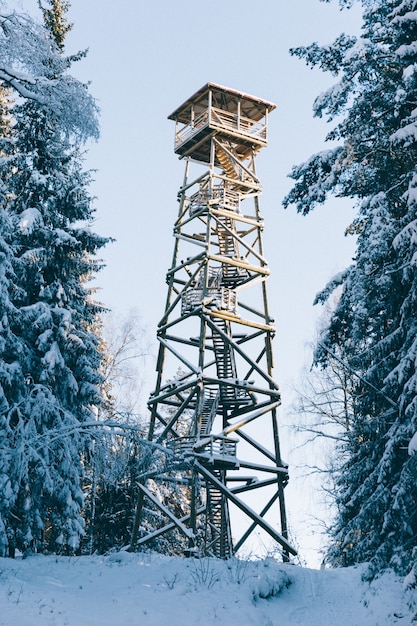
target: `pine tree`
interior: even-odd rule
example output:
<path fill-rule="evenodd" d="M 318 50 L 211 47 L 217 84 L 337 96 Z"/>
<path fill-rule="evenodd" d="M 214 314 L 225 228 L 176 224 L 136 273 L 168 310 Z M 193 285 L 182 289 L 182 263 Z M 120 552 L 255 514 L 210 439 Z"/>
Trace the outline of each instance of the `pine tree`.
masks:
<path fill-rule="evenodd" d="M 32 73 L 32 79 L 21 72 L 18 94 L 28 96 L 13 106 L 13 148 L 12 163 L 7 180 L 7 215 L 11 226 L 8 244 L 13 251 L 10 263 L 15 282 L 13 289 L 7 288 L 13 314 L 9 320 L 12 336 L 18 338 L 19 351 L 2 358 L 13 368 L 13 385 L 2 385 L 8 406 L 3 419 L 12 454 L 5 475 L 9 478 L 11 498 L 1 513 L 10 551 L 16 545 L 21 551 L 30 548 L 73 551 L 78 548 L 85 525 L 81 513 L 83 498 L 81 480 L 92 437 L 82 426 L 94 419 L 94 409 L 101 404 L 99 336 L 94 332 L 101 310 L 88 283 L 100 267 L 95 255 L 107 241 L 90 230 L 93 217 L 92 200 L 88 191 L 90 174 L 84 171 L 80 151 L 85 138 L 98 135 L 96 108 L 84 85 L 70 76 L 67 71 L 72 61 L 63 55 L 63 41 L 68 28 L 64 19 L 58 20 L 53 16 L 64 15 L 68 7 L 68 2 L 53 2 L 46 24 L 50 31 L 36 29 L 28 18 L 20 22 L 22 42 L 35 31 L 48 45 L 36 47 L 36 58 L 28 60 L 24 68 Z"/>
<path fill-rule="evenodd" d="M 355 415 L 349 432 L 348 459 L 339 472 L 337 483 L 337 502 L 339 513 L 334 528 L 330 556 L 334 564 L 371 561 L 370 574 L 391 565 L 401 570 L 409 566 L 417 536 L 417 483 L 415 479 L 416 459 L 407 456 L 407 444 L 417 427 L 416 363 L 417 349 L 416 299 L 417 223 L 417 148 L 416 117 L 417 77 L 416 70 L 417 16 L 415 0 L 363 0 L 363 29 L 360 39 L 342 34 L 331 46 L 321 47 L 316 44 L 291 51 L 310 65 L 338 76 L 338 82 L 315 100 L 314 111 L 317 116 L 325 115 L 335 125 L 326 138 L 334 143 L 331 148 L 314 155 L 306 162 L 294 168 L 291 175 L 297 181 L 283 204 L 295 204 L 299 212 L 306 214 L 317 204 L 323 203 L 330 194 L 355 199 L 358 210 L 357 217 L 347 230 L 357 235 L 357 250 L 354 263 L 344 274 L 342 295 L 316 354 L 316 360 L 324 364 L 335 346 L 341 348 L 343 357 L 357 375 L 354 389 Z M 321 301 L 332 291 L 335 281 L 320 296 Z M 341 6 L 352 4 L 341 0 Z"/>
<path fill-rule="evenodd" d="M 12 265 L 13 253 L 8 242 L 11 238 L 12 230 L 11 221 L 4 207 L 7 196 L 4 182 L 0 192 L 0 554 L 3 555 L 7 553 L 13 555 L 14 545 L 8 522 L 8 516 L 15 501 L 16 491 L 13 478 L 14 437 L 11 431 L 8 417 L 11 407 L 17 405 L 21 399 L 16 383 L 19 376 L 16 364 L 22 349 L 22 342 L 14 334 L 11 328 L 15 315 L 15 311 L 10 299 L 9 294 L 15 286 Z M 0 166 L 0 173 L 4 174 L 5 167 Z"/>
<path fill-rule="evenodd" d="M 20 371 L 18 364 L 20 357 L 24 352 L 24 343 L 13 331 L 17 311 L 11 301 L 11 294 L 18 290 L 13 267 L 14 254 L 11 245 L 13 230 L 11 217 L 7 209 L 11 194 L 8 184 L 13 169 L 14 141 L 12 126 L 10 90 L 1 85 L 0 90 L 0 555 L 8 554 L 13 557 L 15 548 L 14 534 L 8 521 L 17 496 L 19 478 L 15 462 L 17 448 L 15 435 L 10 419 L 13 408 L 20 405 L 22 398 L 19 387 Z"/>
<path fill-rule="evenodd" d="M 42 1 L 38 0 L 38 5 L 42 12 L 45 25 L 60 51 L 64 52 L 64 47 L 66 35 L 72 30 L 73 24 L 68 23 L 66 15 L 70 7 L 70 2 L 67 0 L 49 0 L 49 8 L 43 6 Z"/>

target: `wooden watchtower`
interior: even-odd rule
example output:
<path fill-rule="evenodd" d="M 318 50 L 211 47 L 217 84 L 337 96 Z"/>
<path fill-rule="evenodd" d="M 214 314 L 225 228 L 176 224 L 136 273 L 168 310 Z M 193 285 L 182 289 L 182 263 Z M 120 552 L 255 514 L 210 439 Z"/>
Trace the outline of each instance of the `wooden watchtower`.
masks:
<path fill-rule="evenodd" d="M 276 331 L 268 309 L 267 284 L 269 272 L 262 245 L 263 220 L 259 204 L 261 186 L 255 170 L 255 156 L 267 143 L 268 114 L 276 107 L 273 103 L 209 82 L 168 116 L 175 122 L 175 153 L 185 160 L 185 178 L 178 195 L 179 211 L 174 226 L 174 250 L 172 264 L 167 274 L 168 291 L 165 310 L 157 331 L 159 346 L 156 386 L 148 402 L 150 413 L 149 441 L 155 444 L 156 458 L 143 473 L 131 547 L 149 545 L 158 538 L 175 531 L 183 538 L 184 552 L 228 558 L 244 545 L 253 531 L 261 529 L 282 547 L 284 558 L 297 553 L 288 541 L 283 489 L 288 479 L 287 467 L 281 458 L 276 411 L 280 403 L 280 394 L 273 376 L 272 340 Z M 154 506 L 156 522 L 153 528 L 144 524 L 144 509 Z M 158 480 L 172 486 L 172 497 L 163 497 L 157 487 Z M 178 484 L 182 489 L 183 508 L 178 506 Z M 197 168 L 197 175 L 191 175 L 191 170 Z"/>

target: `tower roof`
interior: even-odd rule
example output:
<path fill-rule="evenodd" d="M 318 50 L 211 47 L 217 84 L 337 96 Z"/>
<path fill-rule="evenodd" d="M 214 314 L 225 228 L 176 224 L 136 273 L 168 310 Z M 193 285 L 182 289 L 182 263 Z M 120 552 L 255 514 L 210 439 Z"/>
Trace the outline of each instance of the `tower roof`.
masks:
<path fill-rule="evenodd" d="M 262 120 L 266 113 L 275 109 L 276 105 L 270 102 L 260 98 L 210 82 L 208 82 L 169 115 L 167 119 L 179 121 L 184 124 L 189 124 L 191 115 L 191 106 L 196 104 L 204 108 L 208 107 L 209 92 L 211 92 L 217 106 L 222 109 L 231 112 L 236 111 L 238 101 L 240 101 L 241 113 L 247 118 L 256 121 Z"/>

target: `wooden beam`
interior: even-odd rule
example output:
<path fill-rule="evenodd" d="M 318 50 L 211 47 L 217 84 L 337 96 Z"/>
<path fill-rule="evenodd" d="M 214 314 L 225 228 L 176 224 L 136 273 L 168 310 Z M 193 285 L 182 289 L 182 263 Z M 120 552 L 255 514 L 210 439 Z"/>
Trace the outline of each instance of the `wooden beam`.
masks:
<path fill-rule="evenodd" d="M 180 519 L 176 518 L 174 514 L 157 499 L 143 484 L 139 483 L 139 487 L 142 492 L 158 507 L 161 512 L 165 514 L 184 535 L 189 539 L 194 539 L 194 534 L 192 530 L 186 527 Z"/>
<path fill-rule="evenodd" d="M 259 526 L 264 530 L 276 541 L 283 547 L 285 551 L 295 556 L 297 555 L 297 551 L 295 549 L 289 542 L 258 514 L 241 500 L 229 489 L 203 466 L 197 461 L 194 464 L 195 469 L 221 491 L 226 497 L 249 517 Z"/>
<path fill-rule="evenodd" d="M 256 522 L 253 522 L 234 547 L 234 553 L 236 553 L 244 543 L 256 527 Z M 265 515 L 279 497 L 279 493 L 277 490 L 272 497 L 265 507 L 261 510 L 261 516 Z"/>
<path fill-rule="evenodd" d="M 135 547 L 146 544 L 146 543 L 171 530 L 175 528 L 176 524 L 172 522 L 148 534 L 135 542 Z M 180 518 L 179 521 L 183 523 L 189 521 L 191 515 L 187 515 Z M 206 511 L 206 506 L 202 506 L 197 511 L 197 515 L 200 515 Z"/>

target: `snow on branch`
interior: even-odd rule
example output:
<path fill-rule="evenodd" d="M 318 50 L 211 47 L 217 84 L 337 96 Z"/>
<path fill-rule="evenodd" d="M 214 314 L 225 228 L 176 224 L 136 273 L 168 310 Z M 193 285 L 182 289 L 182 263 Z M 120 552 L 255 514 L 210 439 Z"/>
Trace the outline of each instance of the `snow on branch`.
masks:
<path fill-rule="evenodd" d="M 337 273 L 327 284 L 325 288 L 316 294 L 313 304 L 322 304 L 327 301 L 330 296 L 338 286 L 342 285 L 344 282 L 348 273 L 349 269 L 345 270 Z"/>
<path fill-rule="evenodd" d="M 405 244 L 410 247 L 413 246 L 413 247 L 417 245 L 417 220 L 413 220 L 406 225 L 393 239 L 393 246 L 396 250 L 400 248 L 401 244 Z"/>
<path fill-rule="evenodd" d="M 409 123 L 399 129 L 390 136 L 390 140 L 394 143 L 396 142 L 403 143 L 404 147 L 409 147 L 417 141 L 417 123 L 415 118 L 417 112 L 415 109 L 413 112 L 413 119 L 411 119 Z"/>
<path fill-rule="evenodd" d="M 411 456 L 417 452 L 417 432 L 416 432 L 411 439 L 408 445 L 408 454 Z"/>
<path fill-rule="evenodd" d="M 330 150 L 324 150 L 310 157 L 308 161 L 298 166 L 294 166 L 289 176 L 298 182 L 295 185 L 288 195 L 284 198 L 283 203 L 285 208 L 292 204 L 296 205 L 297 211 L 305 215 L 317 204 L 322 204 L 326 200 L 328 193 L 336 187 L 338 183 L 340 170 L 339 161 L 343 154 L 343 147 L 340 146 Z"/>
<path fill-rule="evenodd" d="M 17 74 L 21 74 L 10 69 L 2 68 L 0 65 L 0 80 L 5 82 L 8 85 L 12 87 L 23 97 L 27 99 L 35 100 L 43 104 L 46 102 L 44 98 L 41 95 L 27 89 L 22 82 L 22 79 L 22 78 L 18 78 Z M 30 82 L 30 84 L 36 84 L 36 80 L 29 78 L 23 79 L 27 82 Z"/>
<path fill-rule="evenodd" d="M 0 83 L 12 88 L 23 98 L 37 102 L 40 106 L 49 110 L 59 117 L 60 125 L 63 133 L 83 141 L 90 137 L 98 139 L 98 108 L 94 100 L 88 92 L 86 85 L 75 79 L 67 73 L 69 62 L 60 52 L 41 25 L 36 23 L 28 16 L 14 13 L 6 15 L 0 12 Z"/>
<path fill-rule="evenodd" d="M 408 7 L 408 2 L 402 2 L 395 8 L 391 14 L 392 16 L 392 25 L 400 25 L 404 23 L 411 22 L 417 22 L 417 11 L 415 10 L 407 11 Z M 406 11 L 402 16 L 401 13 L 405 10 Z"/>

